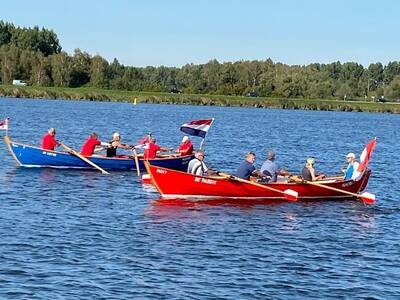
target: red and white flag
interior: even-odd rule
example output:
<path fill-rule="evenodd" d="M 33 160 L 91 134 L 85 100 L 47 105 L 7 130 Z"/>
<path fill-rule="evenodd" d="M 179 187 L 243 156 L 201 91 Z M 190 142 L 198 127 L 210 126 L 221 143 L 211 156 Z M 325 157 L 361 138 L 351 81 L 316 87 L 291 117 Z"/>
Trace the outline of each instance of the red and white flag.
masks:
<path fill-rule="evenodd" d="M 7 118 L 3 120 L 0 120 L 0 129 L 4 130 L 8 130 L 8 124 L 9 118 Z"/>
<path fill-rule="evenodd" d="M 136 146 L 135 147 L 136 149 L 145 148 L 143 149 L 148 149 L 148 145 L 150 141 L 151 135 L 151 133 L 148 134 L 138 141 Z"/>
<path fill-rule="evenodd" d="M 204 139 L 208 131 L 214 120 L 215 119 L 203 119 L 201 120 L 195 120 L 191 121 L 188 123 L 183 124 L 180 128 L 181 131 L 189 135 L 202 137 Z"/>
<path fill-rule="evenodd" d="M 373 140 L 372 140 L 368 143 L 360 156 L 360 163 L 357 169 L 357 172 L 363 172 L 366 168 L 368 164 L 370 158 L 377 142 L 375 137 Z"/>

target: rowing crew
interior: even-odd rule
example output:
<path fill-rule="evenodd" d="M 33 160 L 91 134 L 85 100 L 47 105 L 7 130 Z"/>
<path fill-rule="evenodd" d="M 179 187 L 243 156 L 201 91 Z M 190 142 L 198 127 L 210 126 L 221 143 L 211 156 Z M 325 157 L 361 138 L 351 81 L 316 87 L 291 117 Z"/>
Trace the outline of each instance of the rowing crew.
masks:
<path fill-rule="evenodd" d="M 267 158 L 258 171 L 254 165 L 256 158 L 255 152 L 248 152 L 244 161 L 239 166 L 234 176 L 247 180 L 254 178 L 256 181 L 264 183 L 270 183 L 277 182 L 279 176 L 291 177 L 291 173 L 284 169 L 279 167 L 275 161 L 276 157 L 274 150 L 267 150 Z M 213 175 L 218 172 L 208 168 L 204 162 L 204 154 L 203 150 L 197 150 L 194 158 L 189 163 L 187 172 L 192 174 L 205 176 L 209 175 Z M 327 177 L 322 173 L 318 174 L 314 168 L 315 160 L 313 157 L 307 159 L 301 173 L 302 179 L 309 181 L 315 181 L 324 179 Z M 343 171 L 345 180 L 351 179 L 355 179 L 360 175 L 357 171 L 358 165 L 355 158 L 356 158 L 354 153 L 350 153 L 345 156 L 348 162 L 347 166 Z"/>
<path fill-rule="evenodd" d="M 127 150 L 131 150 L 143 148 L 144 150 L 144 159 L 152 159 L 156 157 L 158 152 L 166 152 L 174 149 L 159 146 L 156 143 L 156 138 L 150 133 L 140 140 L 136 146 L 121 143 L 121 135 L 116 131 L 112 136 L 112 140 L 107 143 L 101 142 L 98 138 L 97 134 L 94 131 L 85 142 L 80 153 L 85 156 L 90 156 L 101 151 L 106 150 L 106 157 L 116 157 L 118 148 Z M 50 128 L 42 140 L 42 148 L 45 150 L 53 150 L 62 144 L 59 141 L 55 139 L 56 132 L 54 128 Z M 187 155 L 191 155 L 193 151 L 193 146 L 190 140 L 187 136 L 184 136 L 180 145 L 175 151 L 182 156 Z"/>

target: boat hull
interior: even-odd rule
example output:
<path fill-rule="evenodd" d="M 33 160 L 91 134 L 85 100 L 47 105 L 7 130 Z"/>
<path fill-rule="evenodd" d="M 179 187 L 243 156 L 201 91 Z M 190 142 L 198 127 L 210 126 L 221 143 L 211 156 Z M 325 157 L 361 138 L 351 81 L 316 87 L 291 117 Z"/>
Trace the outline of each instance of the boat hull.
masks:
<path fill-rule="evenodd" d="M 198 176 L 182 172 L 147 164 L 147 170 L 151 177 L 152 181 L 163 198 L 204 199 L 231 198 L 242 199 L 284 199 L 283 193 L 271 190 L 248 183 L 220 176 L 213 176 L 209 177 L 203 176 Z M 285 183 L 271 183 L 266 185 L 276 190 L 283 191 L 290 189 L 297 192 L 299 199 L 349 198 L 349 196 L 343 193 L 325 188 L 305 183 L 291 182 Z M 348 180 L 319 182 L 327 186 L 353 193 L 358 193 L 365 189 L 369 179 L 370 171 L 366 171 L 359 181 Z"/>
<path fill-rule="evenodd" d="M 6 143 L 13 157 L 19 166 L 28 167 L 38 167 L 67 168 L 94 169 L 94 168 L 79 158 L 66 152 L 46 150 L 36 147 L 14 142 L 6 139 Z M 136 165 L 133 157 L 119 157 L 111 158 L 100 156 L 84 156 L 97 165 L 104 169 L 111 170 L 136 170 Z M 189 162 L 194 156 L 190 155 L 188 156 L 167 156 L 149 160 L 154 165 L 179 170 L 186 171 Z M 143 156 L 138 161 L 140 170 L 145 170 Z"/>

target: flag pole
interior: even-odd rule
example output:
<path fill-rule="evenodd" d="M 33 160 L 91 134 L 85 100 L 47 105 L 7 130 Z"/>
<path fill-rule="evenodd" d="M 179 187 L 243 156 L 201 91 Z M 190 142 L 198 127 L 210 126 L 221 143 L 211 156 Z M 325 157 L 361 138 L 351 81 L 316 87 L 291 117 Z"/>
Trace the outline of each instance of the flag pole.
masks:
<path fill-rule="evenodd" d="M 199 150 L 201 150 L 205 139 L 203 138 L 201 141 L 199 148 Z"/>
<path fill-rule="evenodd" d="M 8 116 L 5 120 L 6 126 L 6 135 L 8 138 L 8 127 L 9 123 L 8 125 L 9 121 L 8 123 L 9 120 Z"/>
<path fill-rule="evenodd" d="M 199 149 L 202 150 L 205 138 L 206 137 L 202 138 L 202 140 L 200 144 Z M 212 123 L 213 125 L 214 119 L 213 117 L 210 125 L 211 128 Z"/>

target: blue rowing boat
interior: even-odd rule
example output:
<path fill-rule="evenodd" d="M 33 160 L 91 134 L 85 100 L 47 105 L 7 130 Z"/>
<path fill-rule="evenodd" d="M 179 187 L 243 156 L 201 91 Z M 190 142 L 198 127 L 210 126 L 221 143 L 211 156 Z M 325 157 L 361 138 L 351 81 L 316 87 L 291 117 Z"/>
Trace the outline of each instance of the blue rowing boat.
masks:
<path fill-rule="evenodd" d="M 78 157 L 67 152 L 46 150 L 38 147 L 15 142 L 10 140 L 9 136 L 5 136 L 4 140 L 11 154 L 18 166 L 29 167 L 71 168 L 84 169 L 94 169 L 93 167 Z M 109 170 L 136 170 L 135 160 L 133 156 L 129 156 L 113 157 L 111 158 L 99 155 L 95 155 L 91 156 L 84 156 L 90 161 L 104 169 Z M 152 165 L 182 171 L 186 171 L 189 162 L 195 155 L 180 156 L 178 155 L 163 155 L 149 161 Z M 143 155 L 138 154 L 138 161 L 140 170 L 145 170 Z"/>

